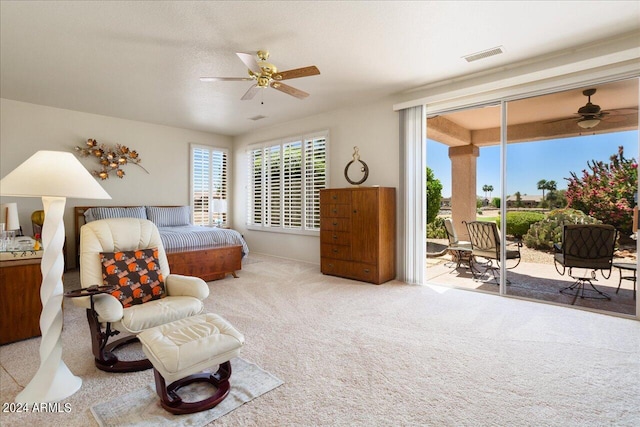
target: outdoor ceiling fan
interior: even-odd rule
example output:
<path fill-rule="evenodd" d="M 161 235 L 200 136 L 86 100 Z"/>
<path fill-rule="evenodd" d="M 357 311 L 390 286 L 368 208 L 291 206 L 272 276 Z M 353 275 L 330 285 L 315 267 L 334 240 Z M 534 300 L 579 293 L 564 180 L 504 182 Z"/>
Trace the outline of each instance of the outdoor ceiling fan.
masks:
<path fill-rule="evenodd" d="M 578 126 L 584 129 L 591 129 L 598 125 L 602 120 L 611 121 L 616 121 L 616 118 L 611 116 L 631 114 L 637 113 L 637 108 L 624 108 L 618 109 L 602 110 L 600 106 L 592 103 L 590 97 L 596 93 L 596 88 L 591 89 L 587 89 L 582 92 L 588 99 L 588 103 L 579 108 L 577 113 L 572 117 L 565 118 L 548 122 L 546 123 L 551 123 L 569 120 L 577 121 L 576 122 Z M 621 116 L 618 120 L 624 120 Z"/>
<path fill-rule="evenodd" d="M 321 74 L 316 66 L 311 66 L 284 71 L 279 71 L 275 65 L 267 62 L 269 56 L 269 52 L 260 50 L 256 55 L 259 61 L 251 54 L 243 53 L 236 53 L 239 58 L 248 68 L 249 77 L 201 77 L 200 80 L 205 82 L 218 81 L 256 81 L 241 98 L 243 100 L 249 100 L 253 99 L 260 89 L 270 87 L 302 100 L 310 95 L 303 91 L 283 83 L 280 81 L 291 79 L 316 75 Z"/>

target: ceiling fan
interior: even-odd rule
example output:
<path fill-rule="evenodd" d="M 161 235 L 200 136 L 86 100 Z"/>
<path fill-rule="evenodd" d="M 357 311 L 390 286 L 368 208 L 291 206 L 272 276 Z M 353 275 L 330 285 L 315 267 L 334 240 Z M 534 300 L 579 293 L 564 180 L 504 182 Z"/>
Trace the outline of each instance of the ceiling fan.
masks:
<path fill-rule="evenodd" d="M 568 120 L 576 121 L 578 126 L 584 129 L 591 129 L 598 125 L 603 120 L 612 121 L 625 120 L 621 117 L 616 120 L 616 118 L 611 116 L 630 114 L 637 113 L 637 108 L 624 108 L 618 109 L 602 110 L 600 106 L 592 103 L 590 97 L 596 93 L 596 88 L 591 89 L 587 89 L 582 92 L 588 99 L 588 103 L 579 108 L 577 113 L 574 114 L 575 117 L 570 117 L 552 121 L 546 123 L 551 123 Z"/>
<path fill-rule="evenodd" d="M 236 53 L 239 58 L 248 68 L 249 77 L 201 77 L 200 80 L 205 82 L 216 81 L 256 81 L 241 98 L 243 100 L 251 100 L 258 93 L 260 89 L 270 87 L 297 98 L 304 99 L 310 95 L 303 91 L 283 83 L 280 81 L 291 79 L 321 74 L 316 66 L 311 66 L 284 71 L 279 71 L 275 65 L 267 62 L 269 56 L 269 52 L 260 50 L 256 55 L 259 60 L 258 62 L 253 55 L 245 53 Z"/>

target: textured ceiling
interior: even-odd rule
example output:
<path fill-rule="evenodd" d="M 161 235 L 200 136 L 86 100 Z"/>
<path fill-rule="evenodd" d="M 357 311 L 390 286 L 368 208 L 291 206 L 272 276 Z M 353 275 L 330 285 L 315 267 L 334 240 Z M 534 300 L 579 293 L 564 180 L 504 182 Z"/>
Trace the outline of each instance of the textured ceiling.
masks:
<path fill-rule="evenodd" d="M 231 135 L 351 105 L 357 105 L 444 79 L 470 74 L 639 29 L 640 25 L 640 1 L 469 2 L 459 1 L 386 2 L 347 1 L 155 2 L 1 1 L 0 6 L 0 95 L 4 98 L 129 119 Z M 234 52 L 252 53 L 262 48 L 271 51 L 270 61 L 283 70 L 316 65 L 322 74 L 286 82 L 312 95 L 302 101 L 269 88 L 250 101 L 239 100 L 253 82 L 199 82 L 199 76 L 245 77 L 247 70 Z M 503 45 L 506 53 L 468 64 L 462 56 Z M 248 119 L 259 114 L 267 117 L 256 122 Z"/>

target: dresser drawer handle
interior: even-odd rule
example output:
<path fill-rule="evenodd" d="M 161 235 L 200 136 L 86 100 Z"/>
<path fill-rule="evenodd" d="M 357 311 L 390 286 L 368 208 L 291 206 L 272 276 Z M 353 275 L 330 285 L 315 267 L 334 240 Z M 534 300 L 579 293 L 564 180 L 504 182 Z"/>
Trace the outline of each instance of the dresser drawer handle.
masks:
<path fill-rule="evenodd" d="M 337 195 L 333 195 L 332 198 L 333 200 L 337 200 Z"/>
<path fill-rule="evenodd" d="M 337 209 L 335 209 L 334 208 L 333 213 L 337 213 Z"/>
<path fill-rule="evenodd" d="M 338 236 L 336 235 L 331 236 L 334 238 L 332 239 L 338 239 Z"/>
<path fill-rule="evenodd" d="M 353 210 L 353 213 L 357 213 L 357 210 Z"/>
<path fill-rule="evenodd" d="M 332 252 L 337 253 L 338 253 L 338 249 L 335 249 L 335 247 L 332 251 Z"/>
<path fill-rule="evenodd" d="M 336 226 L 339 224 L 337 222 L 333 222 L 333 225 Z"/>
<path fill-rule="evenodd" d="M 370 269 L 364 269 L 365 274 L 366 273 L 370 273 Z"/>
<path fill-rule="evenodd" d="M 333 268 L 333 264 L 329 263 L 328 266 L 331 268 Z"/>

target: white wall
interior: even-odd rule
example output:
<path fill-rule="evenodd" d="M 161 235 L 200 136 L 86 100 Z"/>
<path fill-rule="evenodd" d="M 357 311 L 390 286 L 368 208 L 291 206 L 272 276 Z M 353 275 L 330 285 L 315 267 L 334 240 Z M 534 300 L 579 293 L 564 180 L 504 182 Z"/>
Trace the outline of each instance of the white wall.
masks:
<path fill-rule="evenodd" d="M 398 113 L 392 111 L 392 100 L 386 99 L 368 105 L 332 111 L 235 137 L 234 142 L 234 170 L 233 179 L 235 184 L 233 218 L 234 227 L 243 234 L 252 252 L 261 253 L 320 264 L 320 247 L 319 236 L 307 236 L 261 231 L 248 230 L 246 226 L 247 214 L 246 191 L 248 187 L 247 157 L 246 152 L 247 146 L 251 144 L 325 129 L 330 131 L 329 152 L 329 186 L 333 188 L 350 187 L 343 174 L 346 164 L 352 159 L 353 147 L 358 145 L 361 158 L 369 167 L 369 177 L 363 186 L 376 185 L 394 187 L 398 193 L 399 176 Z M 397 265 L 403 265 L 399 259 Z"/>
<path fill-rule="evenodd" d="M 70 261 L 74 258 L 74 234 L 73 207 L 92 205 L 189 205 L 189 142 L 227 148 L 233 147 L 231 137 L 116 118 L 1 99 L 0 110 L 0 174 L 2 178 L 39 149 L 74 152 L 74 147 L 84 145 L 89 137 L 105 144 L 121 144 L 137 151 L 142 159 L 141 164 L 149 173 L 131 163 L 122 168 L 126 174 L 123 179 L 112 177 L 100 183 L 111 196 L 113 200 L 94 200 L 72 199 L 67 200 L 65 215 L 65 224 L 67 239 L 67 255 Z M 32 235 L 30 215 L 35 210 L 43 209 L 39 199 L 2 197 L 1 202 L 18 202 L 20 221 L 25 234 Z M 80 162 L 90 171 L 97 169 L 97 160 L 81 157 Z"/>

